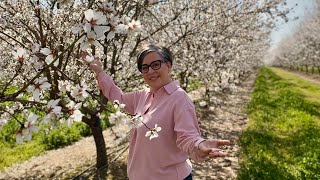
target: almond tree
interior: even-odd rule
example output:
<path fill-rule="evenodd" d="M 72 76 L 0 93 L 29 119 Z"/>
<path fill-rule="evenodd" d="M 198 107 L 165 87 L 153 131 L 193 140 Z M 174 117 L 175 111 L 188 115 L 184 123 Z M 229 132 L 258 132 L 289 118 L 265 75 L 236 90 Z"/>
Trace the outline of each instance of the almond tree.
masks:
<path fill-rule="evenodd" d="M 289 8 L 284 7 L 285 1 L 269 1 L 262 3 L 254 3 L 254 1 L 247 1 L 243 2 L 235 1 L 185 1 L 187 9 L 194 9 L 190 12 L 188 11 L 182 17 L 174 21 L 174 26 L 169 26 L 167 31 L 159 36 L 153 36 L 154 42 L 161 42 L 165 45 L 172 47 L 175 55 L 175 77 L 180 80 L 182 87 L 186 89 L 192 80 L 199 79 L 210 87 L 207 91 L 210 96 L 215 96 L 216 90 L 222 93 L 234 88 L 235 86 L 245 74 L 250 73 L 257 67 L 263 63 L 259 60 L 265 55 L 265 51 L 269 46 L 269 38 L 271 31 L 278 16 L 285 18 Z M 158 9 L 152 16 L 157 16 L 157 14 L 171 14 L 170 9 L 170 5 L 168 2 L 167 6 Z M 166 17 L 160 16 L 158 21 L 163 22 Z M 261 16 L 265 17 L 265 21 L 261 20 Z M 176 1 L 171 2 L 173 5 Z M 149 28 L 157 28 L 153 26 Z"/>
<path fill-rule="evenodd" d="M 0 65 L 1 71 L 0 105 L 1 117 L 0 126 L 9 120 L 16 120 L 19 124 L 17 138 L 17 142 L 21 143 L 25 140 L 30 140 L 32 133 L 38 130 L 37 125 L 43 123 L 55 123 L 62 122 L 70 126 L 74 121 L 86 123 L 92 131 L 97 151 L 97 168 L 108 166 L 104 139 L 102 133 L 101 120 L 103 113 L 111 110 L 107 105 L 107 101 L 96 87 L 94 74 L 88 69 L 87 63 L 97 58 L 101 59 L 106 70 L 123 90 L 128 91 L 136 90 L 142 82 L 135 62 L 137 51 L 142 44 L 151 42 L 170 47 L 175 55 L 175 71 L 173 76 L 181 82 L 182 87 L 187 88 L 191 80 L 202 80 L 208 85 L 210 91 L 221 91 L 229 88 L 240 82 L 239 78 L 252 71 L 261 64 L 259 60 L 268 45 L 268 37 L 276 16 L 286 17 L 287 8 L 278 8 L 286 5 L 284 0 L 264 1 L 259 2 L 255 0 L 245 1 L 214 1 L 206 0 L 140 1 L 136 0 L 108 1 L 98 0 L 94 1 L 50 0 L 23 0 L 19 1 L 0 1 L 0 48 L 2 53 Z M 155 138 L 162 127 L 150 128 L 149 139 Z M 17 117 L 20 112 L 30 116 L 26 122 L 21 122 Z M 34 108 L 47 113 L 43 116 L 34 115 Z M 108 119 L 112 121 L 123 115 L 119 112 L 118 115 L 113 115 Z M 138 120 L 138 116 L 129 120 Z"/>
<path fill-rule="evenodd" d="M 117 11 L 112 3 L 93 1 L 82 3 L 63 1 L 25 1 L 13 2 L 5 1 L 0 4 L 2 18 L 0 38 L 2 39 L 1 46 L 7 52 L 3 58 L 8 58 L 7 62 L 2 59 L 3 71 L 3 83 L 0 96 L 2 104 L 1 109 L 4 118 L 10 116 L 20 124 L 17 137 L 17 142 L 21 143 L 23 139 L 30 140 L 29 133 L 24 133 L 28 127 L 16 117 L 19 112 L 36 108 L 48 113 L 41 122 L 55 123 L 59 118 L 70 125 L 75 121 L 83 121 L 91 128 L 97 149 L 97 169 L 107 165 L 107 159 L 104 139 L 98 113 L 104 111 L 108 111 L 106 104 L 99 96 L 94 83 L 88 84 L 86 82 L 94 81 L 94 77 L 80 58 L 88 58 L 82 55 L 89 51 L 94 55 L 102 54 L 111 43 L 115 44 L 125 32 L 127 37 L 136 36 L 134 32 L 138 27 L 134 23 L 139 23 L 130 17 L 131 12 L 120 12 L 140 5 L 136 2 L 114 2 L 121 9 Z M 14 93 L 6 93 L 12 86 L 19 87 Z M 95 104 L 99 104 L 100 108 L 94 108 Z M 117 16 L 123 13 L 127 13 L 128 15 Z M 4 107 L 5 102 L 10 104 Z M 24 98 L 31 95 L 31 98 Z"/>
<path fill-rule="evenodd" d="M 312 11 L 307 14 L 301 22 L 298 27 L 292 35 L 285 39 L 281 41 L 276 53 L 276 57 L 273 63 L 273 65 L 285 67 L 292 69 L 297 68 L 296 70 L 300 70 L 303 67 L 305 67 L 307 74 L 311 66 L 311 72 L 315 74 L 315 68 L 318 68 L 318 73 L 320 73 L 320 61 L 319 57 L 320 49 L 319 51 L 320 46 L 319 41 L 320 36 L 319 35 L 320 15 L 319 11 L 320 5 L 320 0 L 315 0 L 314 3 L 315 5 Z"/>

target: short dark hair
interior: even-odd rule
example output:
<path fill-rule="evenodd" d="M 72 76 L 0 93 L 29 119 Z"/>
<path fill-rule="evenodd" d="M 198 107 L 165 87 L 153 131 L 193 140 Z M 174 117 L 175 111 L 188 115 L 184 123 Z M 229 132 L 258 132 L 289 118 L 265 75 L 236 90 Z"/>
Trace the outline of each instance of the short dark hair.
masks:
<path fill-rule="evenodd" d="M 173 57 L 172 53 L 168 48 L 164 47 L 160 47 L 153 44 L 149 44 L 144 46 L 140 52 L 137 57 L 137 63 L 138 69 L 141 73 L 141 68 L 143 60 L 146 55 L 151 52 L 156 52 L 165 60 L 171 63 L 172 66 L 173 61 Z"/>

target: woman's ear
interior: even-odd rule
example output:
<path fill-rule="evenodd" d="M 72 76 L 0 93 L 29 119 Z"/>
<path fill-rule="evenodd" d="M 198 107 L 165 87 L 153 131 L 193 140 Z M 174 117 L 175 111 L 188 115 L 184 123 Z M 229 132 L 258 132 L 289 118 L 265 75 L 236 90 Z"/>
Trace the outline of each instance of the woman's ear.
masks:
<path fill-rule="evenodd" d="M 166 63 L 169 69 L 170 72 L 172 68 L 172 63 L 170 62 L 168 62 Z"/>

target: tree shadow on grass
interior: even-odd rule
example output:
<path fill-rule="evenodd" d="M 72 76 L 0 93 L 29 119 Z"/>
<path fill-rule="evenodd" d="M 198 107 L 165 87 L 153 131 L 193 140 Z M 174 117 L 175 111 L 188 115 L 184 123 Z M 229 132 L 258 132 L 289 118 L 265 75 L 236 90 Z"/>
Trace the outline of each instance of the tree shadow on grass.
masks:
<path fill-rule="evenodd" d="M 128 180 L 127 173 L 126 169 L 127 167 L 126 163 L 122 161 L 116 161 L 111 164 L 110 163 L 107 171 L 105 168 L 98 170 L 95 168 L 90 169 L 85 173 L 74 178 L 72 179 L 75 180 L 88 180 L 86 179 L 95 180 Z"/>
<path fill-rule="evenodd" d="M 267 131 L 248 130 L 244 132 L 240 140 L 242 149 L 242 158 L 241 169 L 238 178 L 241 179 L 312 179 L 320 179 L 320 148 L 318 147 L 319 139 L 319 129 L 314 126 L 309 125 L 284 137 L 277 136 Z"/>

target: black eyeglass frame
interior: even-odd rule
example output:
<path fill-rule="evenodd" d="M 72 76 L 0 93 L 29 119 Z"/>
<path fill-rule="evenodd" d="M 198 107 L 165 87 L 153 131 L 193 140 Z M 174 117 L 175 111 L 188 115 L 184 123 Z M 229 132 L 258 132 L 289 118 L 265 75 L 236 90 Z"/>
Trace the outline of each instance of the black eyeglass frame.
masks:
<path fill-rule="evenodd" d="M 139 71 L 144 74 L 149 72 L 149 70 L 150 66 L 153 70 L 157 70 L 161 68 L 161 64 L 164 63 L 168 62 L 169 61 L 165 60 L 161 59 L 163 60 L 156 60 L 152 62 L 148 65 L 149 64 L 142 64 L 140 70 Z M 152 66 L 154 63 L 158 63 L 156 62 L 160 62 L 160 64 L 159 68 L 155 68 Z M 145 72 L 142 71 L 143 67 L 147 67 L 147 71 Z"/>

